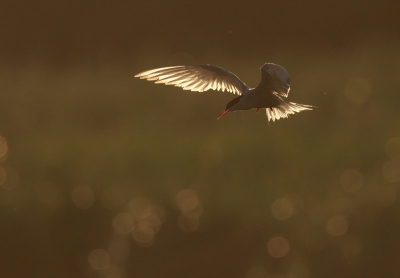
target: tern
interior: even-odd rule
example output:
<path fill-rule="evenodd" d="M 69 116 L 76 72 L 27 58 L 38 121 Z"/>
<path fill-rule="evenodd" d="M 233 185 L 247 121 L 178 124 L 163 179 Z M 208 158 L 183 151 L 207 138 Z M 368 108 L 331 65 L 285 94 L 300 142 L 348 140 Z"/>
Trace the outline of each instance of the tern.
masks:
<path fill-rule="evenodd" d="M 269 120 L 274 121 L 305 110 L 311 110 L 315 107 L 311 105 L 299 104 L 285 101 L 283 98 L 288 97 L 291 79 L 288 73 L 282 66 L 271 63 L 267 63 L 261 66 L 261 80 L 257 87 L 251 89 L 234 74 L 220 67 L 208 64 L 202 65 L 195 65 L 164 67 L 145 71 L 135 75 L 138 78 L 183 88 L 184 90 L 188 90 L 200 92 L 211 90 L 224 91 L 239 95 L 228 103 L 224 111 L 216 118 L 219 119 L 229 112 L 243 110 L 256 109 L 257 114 L 262 109 L 266 109 L 266 114 Z"/>

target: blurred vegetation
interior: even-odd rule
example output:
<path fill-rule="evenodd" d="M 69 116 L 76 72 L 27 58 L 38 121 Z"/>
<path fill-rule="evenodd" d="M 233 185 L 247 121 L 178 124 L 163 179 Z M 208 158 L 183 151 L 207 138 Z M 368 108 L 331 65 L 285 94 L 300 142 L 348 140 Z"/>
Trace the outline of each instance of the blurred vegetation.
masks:
<path fill-rule="evenodd" d="M 279 277 L 301 278 L 324 277 L 398 277 L 400 249 L 400 204 L 397 197 L 400 179 L 400 111 L 400 47 L 397 6 L 391 2 L 337 1 L 333 4 L 317 5 L 317 0 L 301 4 L 291 1 L 228 4 L 224 1 L 184 4 L 180 1 L 99 2 L 95 5 L 78 1 L 33 3 L 4 1 L 1 14 L 0 123 L 0 215 L 1 269 L 4 277 Z M 221 66 L 235 73 L 250 87 L 259 82 L 259 67 L 266 62 L 278 63 L 288 70 L 293 80 L 289 100 L 319 107 L 270 124 L 265 116 L 251 111 L 232 113 L 217 121 L 217 117 L 234 95 L 218 92 L 195 93 L 134 79 L 134 74 L 155 67 L 192 63 L 208 63 Z M 243 20 L 238 15 L 248 11 Z"/>

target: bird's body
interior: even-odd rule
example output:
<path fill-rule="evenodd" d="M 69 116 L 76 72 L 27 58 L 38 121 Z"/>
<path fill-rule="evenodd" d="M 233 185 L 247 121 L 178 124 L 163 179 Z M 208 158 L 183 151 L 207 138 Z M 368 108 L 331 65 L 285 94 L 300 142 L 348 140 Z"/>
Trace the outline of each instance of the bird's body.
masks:
<path fill-rule="evenodd" d="M 209 65 L 179 66 L 155 69 L 143 72 L 134 76 L 158 83 L 163 83 L 167 85 L 173 85 L 187 90 L 203 92 L 211 89 L 225 91 L 240 95 L 228 103 L 225 110 L 221 113 L 218 119 L 225 115 L 226 113 L 241 110 L 257 109 L 257 113 L 260 109 L 265 108 L 268 119 L 274 121 L 305 110 L 312 110 L 313 106 L 293 103 L 284 101 L 281 97 L 287 97 L 290 89 L 290 78 L 288 73 L 283 67 L 268 62 L 261 67 L 261 80 L 258 86 L 254 88 L 250 88 L 244 83 L 234 74 L 220 67 Z"/>

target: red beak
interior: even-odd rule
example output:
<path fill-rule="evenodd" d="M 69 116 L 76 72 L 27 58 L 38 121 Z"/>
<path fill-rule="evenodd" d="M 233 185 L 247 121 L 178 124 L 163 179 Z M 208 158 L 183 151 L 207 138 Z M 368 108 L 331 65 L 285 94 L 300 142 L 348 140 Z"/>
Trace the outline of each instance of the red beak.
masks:
<path fill-rule="evenodd" d="M 219 120 L 221 118 L 230 111 L 227 109 L 225 110 L 219 115 L 217 119 Z"/>

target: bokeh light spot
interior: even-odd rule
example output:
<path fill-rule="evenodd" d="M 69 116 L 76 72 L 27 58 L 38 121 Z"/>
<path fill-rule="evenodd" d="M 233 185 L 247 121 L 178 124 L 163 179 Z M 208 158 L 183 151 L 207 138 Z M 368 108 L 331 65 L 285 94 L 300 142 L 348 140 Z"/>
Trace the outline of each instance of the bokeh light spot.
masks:
<path fill-rule="evenodd" d="M 280 258 L 286 256 L 290 250 L 290 245 L 287 239 L 286 239 L 282 237 L 272 237 L 268 242 L 267 247 L 268 253 L 271 257 Z"/>
<path fill-rule="evenodd" d="M 341 187 L 347 192 L 349 192 L 349 193 L 358 191 L 362 186 L 363 184 L 363 176 L 359 171 L 355 169 L 350 169 L 352 170 L 347 170 L 343 172 L 340 178 Z"/>
<path fill-rule="evenodd" d="M 128 203 L 127 208 L 127 212 L 132 215 L 136 224 L 132 232 L 132 235 L 136 242 L 143 246 L 150 246 L 153 244 L 155 235 L 160 229 L 165 217 L 165 210 L 161 207 L 152 203 L 150 199 L 141 196 L 133 199 Z"/>
<path fill-rule="evenodd" d="M 96 249 L 91 252 L 88 257 L 88 261 L 90 265 L 93 269 L 100 270 L 106 269 L 106 268 L 110 266 L 111 260 L 109 253 L 102 249 Z"/>
<path fill-rule="evenodd" d="M 332 236 L 340 236 L 344 235 L 347 231 L 349 227 L 349 225 L 348 221 L 344 216 L 340 215 L 335 215 L 329 219 L 326 225 L 326 229 L 329 235 L 330 234 Z"/>
<path fill-rule="evenodd" d="M 199 227 L 200 220 L 199 219 L 203 212 L 203 207 L 199 198 L 197 192 L 191 189 L 183 189 L 176 195 L 175 200 L 178 207 L 181 211 L 181 213 L 178 219 L 178 227 L 182 229 L 183 231 L 188 232 L 196 231 Z"/>
<path fill-rule="evenodd" d="M 197 219 L 202 215 L 203 211 L 203 207 L 201 203 L 193 209 L 191 210 L 184 210 L 182 211 L 182 215 L 188 218 L 193 219 Z"/>
<path fill-rule="evenodd" d="M 365 102 L 369 97 L 371 93 L 372 88 L 370 83 L 367 79 L 363 78 L 355 78 L 348 81 L 343 91 L 343 93 L 350 102 L 354 104 L 359 105 Z"/>
<path fill-rule="evenodd" d="M 134 218 L 129 214 L 127 213 L 119 213 L 121 214 L 117 214 L 114 218 L 112 224 L 113 227 L 115 232 L 119 234 L 128 234 L 132 232 L 135 226 Z"/>
<path fill-rule="evenodd" d="M 396 157 L 395 157 L 385 163 L 382 168 L 383 175 L 387 181 L 391 182 L 391 183 L 400 181 L 400 156 Z"/>
<path fill-rule="evenodd" d="M 132 235 L 136 242 L 141 245 L 145 247 L 148 247 L 152 245 L 154 241 L 154 234 L 150 233 L 145 233 L 140 229 L 134 229 L 134 232 L 133 230 Z"/>
<path fill-rule="evenodd" d="M 8 145 L 6 139 L 4 137 L 0 136 L 0 160 L 5 157 L 8 151 Z"/>
<path fill-rule="evenodd" d="M 140 230 L 145 234 L 153 235 L 158 232 L 161 226 L 161 222 L 160 218 L 154 213 L 152 212 L 148 214 L 143 216 L 139 221 L 138 225 Z"/>
<path fill-rule="evenodd" d="M 271 212 L 274 217 L 279 220 L 285 220 L 289 218 L 293 215 L 294 211 L 294 207 L 293 204 L 290 199 L 286 198 L 280 198 L 273 203 L 271 207 Z"/>
<path fill-rule="evenodd" d="M 194 190 L 190 189 L 184 189 L 186 190 L 181 190 L 176 196 L 176 202 L 178 206 L 181 211 L 189 211 L 195 209 L 200 203 L 200 201 L 197 194 Z"/>
<path fill-rule="evenodd" d="M 91 207 L 93 205 L 94 201 L 94 195 L 93 191 L 90 187 L 84 186 L 77 186 L 73 191 L 71 195 L 72 200 L 76 207 L 82 209 L 87 209 Z"/>
<path fill-rule="evenodd" d="M 127 206 L 127 211 L 131 214 L 137 219 L 140 219 L 145 215 L 152 211 L 153 207 L 151 200 L 145 197 L 141 196 L 137 197 L 136 197 L 129 202 Z"/>

